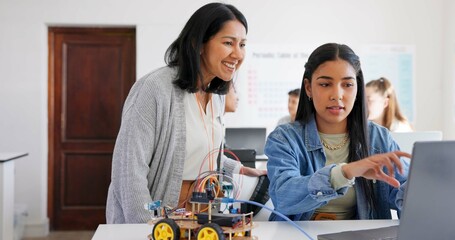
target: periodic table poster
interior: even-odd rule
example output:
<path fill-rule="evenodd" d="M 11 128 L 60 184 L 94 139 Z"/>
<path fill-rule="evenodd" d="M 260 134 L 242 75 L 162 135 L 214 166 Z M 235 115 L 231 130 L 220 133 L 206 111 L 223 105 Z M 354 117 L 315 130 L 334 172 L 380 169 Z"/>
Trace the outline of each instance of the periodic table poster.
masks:
<path fill-rule="evenodd" d="M 309 55 L 308 49 L 303 46 L 294 46 L 256 45 L 248 45 L 247 50 L 247 55 L 238 75 L 234 80 L 239 98 L 239 107 L 236 113 L 226 115 L 226 125 L 238 127 L 266 127 L 271 132 L 280 118 L 288 115 L 287 104 L 289 91 L 301 87 L 304 67 Z"/>
<path fill-rule="evenodd" d="M 239 106 L 236 112 L 226 114 L 226 127 L 267 127 L 268 132 L 272 131 L 281 117 L 288 115 L 287 104 L 289 91 L 301 87 L 305 64 L 310 54 L 317 46 L 301 45 L 255 45 L 249 44 L 247 48 L 247 54 L 243 64 L 234 80 L 239 99 Z M 352 47 L 360 57 L 366 82 L 381 77 L 385 77 L 391 80 L 395 88 L 402 110 L 412 123 L 414 116 L 414 47 L 407 45 L 364 45 L 359 47 Z"/>

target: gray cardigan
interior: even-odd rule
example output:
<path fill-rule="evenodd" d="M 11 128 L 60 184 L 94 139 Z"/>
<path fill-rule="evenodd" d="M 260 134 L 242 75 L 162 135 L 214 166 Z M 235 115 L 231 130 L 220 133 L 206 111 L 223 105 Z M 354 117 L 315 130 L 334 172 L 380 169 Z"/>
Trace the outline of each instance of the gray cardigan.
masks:
<path fill-rule="evenodd" d="M 156 200 L 162 200 L 164 205 L 177 206 L 181 187 L 186 148 L 186 126 L 184 106 L 183 102 L 185 91 L 177 87 L 172 83 L 177 74 L 177 69 L 164 67 L 156 70 L 143 77 L 134 84 L 124 104 L 122 116 L 122 121 L 113 153 L 111 183 L 109 187 L 106 210 L 107 224 L 120 223 L 146 223 L 150 218 L 150 213 L 143 208 L 144 204 Z M 223 158 L 223 167 L 230 175 L 237 163 Z M 224 96 L 214 95 L 223 99 L 223 106 L 219 109 L 224 109 Z"/>

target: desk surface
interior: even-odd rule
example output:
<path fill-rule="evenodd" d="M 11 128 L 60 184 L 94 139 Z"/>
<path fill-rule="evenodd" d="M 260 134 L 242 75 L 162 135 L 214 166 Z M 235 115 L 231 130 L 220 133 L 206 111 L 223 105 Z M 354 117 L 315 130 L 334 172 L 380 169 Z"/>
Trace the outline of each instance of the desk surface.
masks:
<path fill-rule="evenodd" d="M 307 221 L 295 222 L 299 225 L 311 236 L 316 240 L 318 234 L 330 233 L 351 230 L 355 230 L 376 228 L 390 226 L 399 224 L 399 220 L 341 220 L 337 221 Z M 115 240 L 127 239 L 134 240 L 146 240 L 152 230 L 152 226 L 145 224 L 100 224 L 91 240 L 106 240 L 104 239 Z M 286 222 L 255 222 L 258 226 L 252 230 L 253 235 L 258 237 L 259 240 L 280 239 L 307 239 L 305 235 L 292 225 Z"/>
<path fill-rule="evenodd" d="M 4 162 L 8 161 L 22 157 L 23 157 L 28 155 L 28 153 L 6 153 L 0 152 L 0 162 Z"/>

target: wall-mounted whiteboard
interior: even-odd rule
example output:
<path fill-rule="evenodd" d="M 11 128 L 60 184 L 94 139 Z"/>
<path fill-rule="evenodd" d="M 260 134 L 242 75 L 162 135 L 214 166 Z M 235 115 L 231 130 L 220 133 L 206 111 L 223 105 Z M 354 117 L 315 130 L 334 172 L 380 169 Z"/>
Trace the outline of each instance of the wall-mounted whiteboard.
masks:
<path fill-rule="evenodd" d="M 269 132 L 273 129 L 280 118 L 284 116 L 288 115 L 287 105 L 288 99 L 288 92 L 293 89 L 300 88 L 304 70 L 304 66 L 308 58 L 311 48 L 303 46 L 275 45 L 254 45 L 252 44 L 247 46 L 247 55 L 243 64 L 239 71 L 238 75 L 234 80 L 239 98 L 239 107 L 236 113 L 226 114 L 226 125 L 237 127 L 249 127 L 254 126 L 267 127 Z"/>
<path fill-rule="evenodd" d="M 267 127 L 269 133 L 274 129 L 278 120 L 288 114 L 287 105 L 289 91 L 301 87 L 305 64 L 310 54 L 317 46 L 301 45 L 252 45 L 247 46 L 247 56 L 234 81 L 239 96 L 239 107 L 236 113 L 226 113 L 226 127 Z M 414 47 L 405 45 L 366 45 L 358 48 L 351 46 L 360 57 L 366 83 L 367 81 L 381 77 L 385 77 L 391 80 L 396 89 L 400 105 L 403 111 L 410 120 L 414 120 Z"/>

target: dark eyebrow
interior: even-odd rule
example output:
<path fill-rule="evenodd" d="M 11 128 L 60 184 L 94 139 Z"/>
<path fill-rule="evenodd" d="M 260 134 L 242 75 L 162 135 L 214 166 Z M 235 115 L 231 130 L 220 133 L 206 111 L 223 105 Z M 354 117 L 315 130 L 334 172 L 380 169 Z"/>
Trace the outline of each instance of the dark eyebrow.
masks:
<path fill-rule="evenodd" d="M 315 80 L 322 79 L 329 80 L 333 80 L 333 78 L 329 76 L 320 76 Z M 342 80 L 355 80 L 355 79 L 354 77 L 346 76 L 348 77 L 343 77 Z"/>
<path fill-rule="evenodd" d="M 234 41 L 238 40 L 238 38 L 231 36 L 224 36 L 220 38 L 226 38 L 230 39 Z M 240 39 L 240 41 L 246 41 L 247 40 L 245 37 L 244 39 Z"/>
<path fill-rule="evenodd" d="M 319 76 L 316 80 L 322 79 L 329 80 L 333 80 L 333 78 L 328 76 Z"/>

